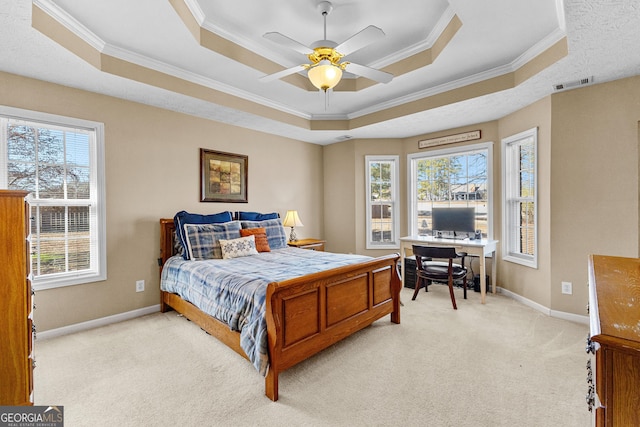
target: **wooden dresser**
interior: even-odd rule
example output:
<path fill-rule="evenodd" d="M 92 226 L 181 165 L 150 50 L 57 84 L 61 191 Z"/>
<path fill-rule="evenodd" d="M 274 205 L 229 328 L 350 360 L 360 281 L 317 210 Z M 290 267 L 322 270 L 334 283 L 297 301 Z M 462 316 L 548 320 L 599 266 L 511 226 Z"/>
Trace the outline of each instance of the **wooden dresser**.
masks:
<path fill-rule="evenodd" d="M 0 190 L 0 256 L 1 262 L 0 275 L 0 406 L 33 405 L 33 368 L 34 364 L 32 351 L 33 341 L 32 302 L 32 289 L 29 277 L 30 265 L 29 246 L 27 239 L 29 232 L 28 210 L 25 199 L 28 192 Z"/>
<path fill-rule="evenodd" d="M 587 366 L 588 372 L 587 376 L 588 386 L 587 402 L 590 410 L 594 411 L 596 426 L 640 426 L 640 259 L 593 255 L 589 258 L 589 301 L 590 335 L 586 351 L 595 354 L 595 366 L 590 360 Z"/>

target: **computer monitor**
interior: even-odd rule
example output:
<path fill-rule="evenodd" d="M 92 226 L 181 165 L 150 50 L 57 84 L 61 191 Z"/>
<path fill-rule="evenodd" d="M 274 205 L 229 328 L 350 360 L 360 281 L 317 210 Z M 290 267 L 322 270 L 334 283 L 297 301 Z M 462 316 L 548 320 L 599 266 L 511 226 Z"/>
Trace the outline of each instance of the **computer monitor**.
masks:
<path fill-rule="evenodd" d="M 437 232 L 443 233 L 443 237 L 448 236 L 473 235 L 475 232 L 475 208 L 471 207 L 455 208 L 432 208 L 432 229 L 435 236 Z"/>

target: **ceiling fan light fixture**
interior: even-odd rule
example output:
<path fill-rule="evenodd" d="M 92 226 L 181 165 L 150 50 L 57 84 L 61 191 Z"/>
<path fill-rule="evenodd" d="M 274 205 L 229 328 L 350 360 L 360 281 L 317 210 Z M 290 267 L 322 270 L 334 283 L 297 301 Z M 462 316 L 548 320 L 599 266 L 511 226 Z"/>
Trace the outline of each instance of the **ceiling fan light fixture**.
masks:
<path fill-rule="evenodd" d="M 342 75 L 342 70 L 340 67 L 333 64 L 327 60 L 322 60 L 316 65 L 308 69 L 308 78 L 315 87 L 326 92 L 326 91 L 335 87 L 340 82 Z"/>

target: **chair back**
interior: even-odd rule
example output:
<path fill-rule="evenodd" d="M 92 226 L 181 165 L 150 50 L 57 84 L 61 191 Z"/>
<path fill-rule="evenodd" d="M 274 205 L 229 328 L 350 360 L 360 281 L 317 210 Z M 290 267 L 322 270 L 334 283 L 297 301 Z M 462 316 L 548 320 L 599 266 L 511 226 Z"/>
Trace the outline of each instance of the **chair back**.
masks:
<path fill-rule="evenodd" d="M 435 247 L 427 246 L 413 245 L 413 252 L 417 259 L 418 257 L 425 258 L 437 258 L 442 259 L 457 258 L 458 256 L 455 247 Z"/>

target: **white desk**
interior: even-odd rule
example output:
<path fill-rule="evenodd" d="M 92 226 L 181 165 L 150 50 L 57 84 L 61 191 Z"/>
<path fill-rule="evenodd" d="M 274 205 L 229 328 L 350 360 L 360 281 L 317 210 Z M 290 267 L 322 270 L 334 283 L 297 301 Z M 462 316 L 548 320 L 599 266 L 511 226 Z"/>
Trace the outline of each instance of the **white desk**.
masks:
<path fill-rule="evenodd" d="M 401 256 L 402 268 L 405 268 L 404 259 L 407 255 L 407 251 L 412 251 L 412 245 L 435 246 L 451 246 L 455 247 L 459 250 L 478 257 L 480 266 L 480 277 L 481 303 L 485 304 L 486 288 L 486 279 L 485 256 L 491 256 L 496 253 L 497 245 L 498 241 L 483 239 L 479 240 L 459 239 L 451 239 L 435 238 L 431 236 L 421 236 L 416 235 L 401 237 Z M 492 292 L 496 294 L 496 256 L 493 257 L 491 274 Z M 403 287 L 406 274 L 402 274 L 402 283 Z"/>

